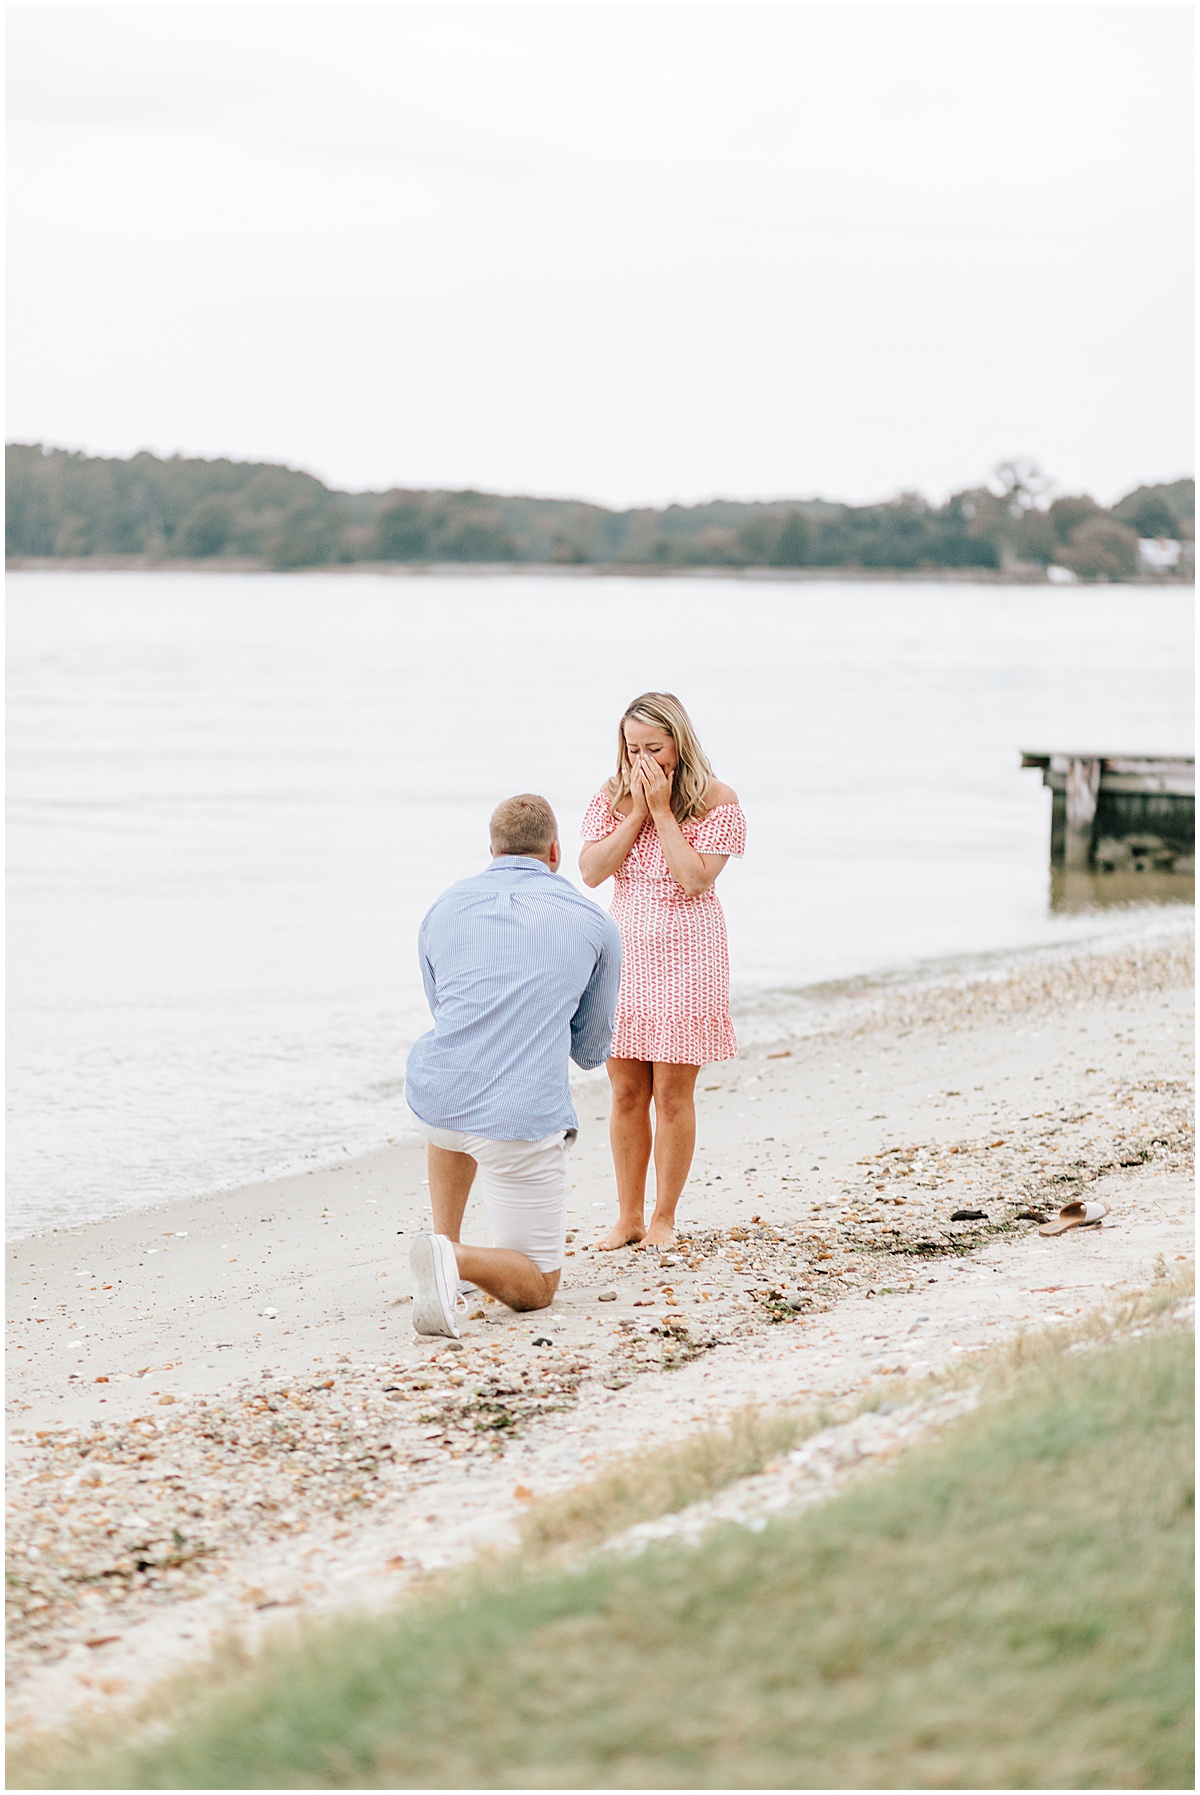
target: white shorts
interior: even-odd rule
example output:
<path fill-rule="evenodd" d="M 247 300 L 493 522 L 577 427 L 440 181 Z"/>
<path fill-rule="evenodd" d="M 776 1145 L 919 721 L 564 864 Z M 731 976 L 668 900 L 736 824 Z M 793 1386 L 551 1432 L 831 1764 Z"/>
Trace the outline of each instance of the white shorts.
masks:
<path fill-rule="evenodd" d="M 446 1150 L 468 1154 L 479 1166 L 481 1190 L 489 1222 L 493 1246 L 522 1252 L 544 1273 L 561 1270 L 564 1260 L 568 1185 L 566 1149 L 575 1132 L 558 1131 L 538 1141 L 496 1141 L 427 1124 L 413 1114 L 414 1126 L 427 1141 Z"/>

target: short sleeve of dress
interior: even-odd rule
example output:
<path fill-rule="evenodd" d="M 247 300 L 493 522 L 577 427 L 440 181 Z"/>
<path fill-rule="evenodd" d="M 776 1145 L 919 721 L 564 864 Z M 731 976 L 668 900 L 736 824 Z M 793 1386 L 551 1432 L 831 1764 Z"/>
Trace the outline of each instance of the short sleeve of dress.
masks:
<path fill-rule="evenodd" d="M 740 806 L 736 804 L 722 804 L 715 807 L 703 817 L 691 839 L 691 845 L 700 853 L 722 854 L 734 857 L 743 856 L 746 844 L 746 819 Z"/>
<path fill-rule="evenodd" d="M 613 815 L 606 788 L 602 788 L 592 799 L 585 813 L 581 826 L 581 837 L 586 841 L 596 841 L 604 839 L 615 831 L 619 825 L 619 819 Z"/>

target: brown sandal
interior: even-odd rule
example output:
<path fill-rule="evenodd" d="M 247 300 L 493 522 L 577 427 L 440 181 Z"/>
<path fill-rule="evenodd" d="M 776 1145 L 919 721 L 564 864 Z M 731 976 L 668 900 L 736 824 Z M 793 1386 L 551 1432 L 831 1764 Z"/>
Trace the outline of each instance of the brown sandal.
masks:
<path fill-rule="evenodd" d="M 1046 1236 L 1057 1235 L 1074 1228 L 1099 1225 L 1109 1212 L 1108 1206 L 1101 1203 L 1077 1200 L 1062 1207 L 1056 1220 L 1043 1223 L 1039 1228 L 1039 1234 Z"/>

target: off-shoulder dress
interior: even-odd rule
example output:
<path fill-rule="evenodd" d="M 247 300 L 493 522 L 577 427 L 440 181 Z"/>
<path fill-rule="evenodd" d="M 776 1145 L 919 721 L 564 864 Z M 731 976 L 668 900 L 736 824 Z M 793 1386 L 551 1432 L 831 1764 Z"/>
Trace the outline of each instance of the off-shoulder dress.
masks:
<path fill-rule="evenodd" d="M 698 896 L 688 896 L 671 875 L 654 823 L 649 816 L 615 876 L 611 912 L 621 932 L 624 954 L 611 1057 L 702 1066 L 736 1057 L 737 1044 L 730 1016 L 728 945 L 724 914 L 714 886 Z M 697 852 L 741 856 L 745 852 L 746 820 L 738 804 L 721 804 L 680 826 L 685 838 Z M 604 840 L 625 820 L 613 810 L 607 789 L 600 790 L 588 806 L 580 832 L 586 841 Z"/>

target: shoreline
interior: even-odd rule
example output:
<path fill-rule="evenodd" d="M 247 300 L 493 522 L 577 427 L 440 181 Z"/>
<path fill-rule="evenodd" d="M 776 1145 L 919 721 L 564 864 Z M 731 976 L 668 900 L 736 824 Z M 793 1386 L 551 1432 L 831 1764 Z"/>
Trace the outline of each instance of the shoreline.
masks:
<path fill-rule="evenodd" d="M 927 999 L 944 1003 L 957 991 L 982 992 L 999 981 L 1040 968 L 1049 973 L 1063 962 L 1166 944 L 1190 943 L 1194 935 L 1194 907 L 1183 903 L 1145 906 L 1132 929 L 1113 927 L 1106 915 L 1094 936 L 948 955 L 795 986 L 767 987 L 734 995 L 733 1013 L 739 1041 L 739 1060 L 752 1052 L 838 1034 L 852 1026 L 857 1033 L 874 1020 Z M 145 1204 L 101 1215 L 61 1221 L 5 1236 L 8 1246 L 70 1236 L 84 1230 L 172 1212 L 180 1205 L 252 1194 L 296 1178 L 332 1173 L 372 1161 L 375 1155 L 419 1143 L 416 1133 L 405 1126 L 406 1110 L 392 1130 L 381 1127 L 378 1137 L 352 1149 L 340 1144 L 291 1162 L 282 1156 L 259 1175 L 210 1183 Z M 581 1114 L 595 1088 L 607 1093 L 604 1070 L 582 1073 L 572 1065 L 570 1072 L 572 1095 Z"/>
<path fill-rule="evenodd" d="M 48 1711 L 114 1706 L 231 1633 L 252 1641 L 278 1621 L 394 1599 L 441 1568 L 512 1541 L 524 1500 L 565 1490 L 639 1447 L 722 1422 L 745 1406 L 852 1400 L 883 1378 L 936 1376 L 965 1352 L 1074 1316 L 1191 1254 L 1191 952 L 1181 936 L 996 968 L 986 977 L 886 992 L 866 1009 L 844 1003 L 837 1027 L 754 1046 L 701 1080 L 699 1146 L 676 1249 L 660 1256 L 593 1251 L 612 1204 L 602 1079 L 582 1088 L 567 1262 L 553 1307 L 525 1317 L 485 1303 L 466 1321 L 462 1346 L 413 1337 L 408 1319 L 407 1236 L 426 1224 L 421 1148 L 404 1144 L 337 1166 L 9 1244 L 11 1723 L 20 1731 Z M 1043 1240 L 1021 1210 L 1049 1211 L 1086 1189 L 1111 1207 L 1103 1228 Z M 465 1237 L 479 1239 L 479 1215 L 469 1210 Z"/>
<path fill-rule="evenodd" d="M 1164 942 L 1192 941 L 1195 930 L 1195 905 L 1146 905 L 1136 914 L 1122 912 L 1135 928 L 1113 928 L 1109 915 L 1096 915 L 1096 933 L 1084 937 L 946 955 L 798 985 L 775 985 L 734 994 L 734 1020 L 741 1058 L 756 1048 L 768 1048 L 840 1032 L 853 1020 L 856 1029 L 899 1002 L 909 1003 L 934 993 L 953 993 L 970 985 L 986 986 L 1024 969 L 1052 968 L 1060 962 Z M 223 1179 L 113 1212 L 53 1222 L 4 1237 L 10 1246 L 147 1215 L 173 1212 L 178 1204 L 253 1192 L 292 1179 L 352 1167 L 390 1149 L 419 1142 L 405 1111 L 395 1125 L 350 1148 L 340 1142 L 292 1161 L 280 1156 L 253 1178 Z M 585 1108 L 595 1087 L 606 1093 L 603 1068 L 583 1074 L 572 1063 L 569 1084 L 578 1109 Z"/>
<path fill-rule="evenodd" d="M 1014 571 L 980 568 L 902 568 L 691 566 L 609 563 L 405 563 L 357 561 L 281 569 L 253 558 L 155 559 L 145 556 L 100 555 L 76 558 L 16 556 L 6 559 L 6 572 L 70 572 L 227 573 L 284 576 L 360 574 L 399 578 L 489 578 L 498 576 L 697 579 L 803 583 L 837 582 L 841 583 L 974 584 L 1005 586 L 1086 586 L 1088 582 L 1051 580 L 1044 570 Z M 1115 583 L 1120 585 L 1169 589 L 1194 588 L 1194 579 L 1137 574 Z"/>

